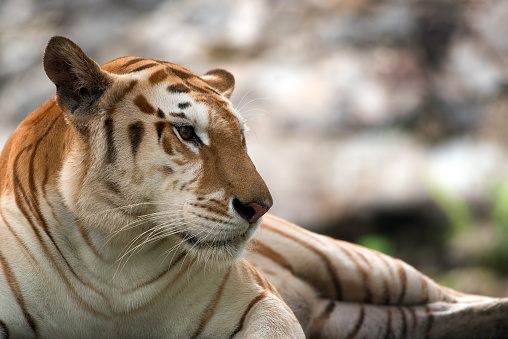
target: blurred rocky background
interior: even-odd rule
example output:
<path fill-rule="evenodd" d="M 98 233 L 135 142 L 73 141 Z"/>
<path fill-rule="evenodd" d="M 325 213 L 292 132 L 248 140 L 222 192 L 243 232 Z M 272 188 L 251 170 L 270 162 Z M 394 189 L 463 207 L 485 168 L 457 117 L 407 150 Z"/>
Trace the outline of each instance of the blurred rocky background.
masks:
<path fill-rule="evenodd" d="M 172 61 L 200 74 L 219 66 L 235 73 L 237 88 L 232 100 L 248 120 L 251 130 L 248 135 L 250 153 L 269 186 L 275 199 L 273 213 L 316 231 L 365 245 L 404 259 L 442 283 L 465 291 L 508 297 L 508 19 L 508 1 L 278 0 L 194 0 L 190 1 L 134 0 L 0 0 L 0 147 L 18 123 L 54 93 L 54 87 L 45 76 L 41 63 L 45 43 L 52 35 L 63 35 L 72 39 L 101 64 L 124 55 L 144 56 Z"/>

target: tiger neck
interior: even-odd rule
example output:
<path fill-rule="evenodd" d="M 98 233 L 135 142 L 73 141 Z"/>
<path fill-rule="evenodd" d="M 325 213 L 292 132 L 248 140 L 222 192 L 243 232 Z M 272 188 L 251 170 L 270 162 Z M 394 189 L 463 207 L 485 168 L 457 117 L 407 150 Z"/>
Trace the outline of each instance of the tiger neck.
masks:
<path fill-rule="evenodd" d="M 6 143 L 0 157 L 0 196 L 12 195 L 17 199 L 18 205 L 30 205 L 39 199 L 38 194 L 46 192 L 46 188 L 57 186 L 57 178 L 74 136 L 74 131 L 70 128 L 65 120 L 65 116 L 52 98 L 26 118 L 13 133 Z"/>

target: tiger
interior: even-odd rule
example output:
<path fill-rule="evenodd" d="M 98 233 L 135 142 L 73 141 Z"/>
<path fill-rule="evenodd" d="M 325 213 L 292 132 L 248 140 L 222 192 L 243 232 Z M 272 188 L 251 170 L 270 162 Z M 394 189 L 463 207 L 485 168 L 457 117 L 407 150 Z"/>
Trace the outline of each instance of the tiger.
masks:
<path fill-rule="evenodd" d="M 49 40 L 43 56 L 43 70 L 56 87 L 56 94 L 27 117 L 7 140 L 0 157 L 0 338 L 440 338 L 508 337 L 508 300 L 460 293 L 438 284 L 404 262 L 363 247 L 314 233 L 267 213 L 274 203 L 269 190 L 247 153 L 246 122 L 230 101 L 236 83 L 232 73 L 215 68 L 201 76 L 170 62 L 138 57 L 121 57 L 101 66 L 72 41 L 57 35 Z"/>

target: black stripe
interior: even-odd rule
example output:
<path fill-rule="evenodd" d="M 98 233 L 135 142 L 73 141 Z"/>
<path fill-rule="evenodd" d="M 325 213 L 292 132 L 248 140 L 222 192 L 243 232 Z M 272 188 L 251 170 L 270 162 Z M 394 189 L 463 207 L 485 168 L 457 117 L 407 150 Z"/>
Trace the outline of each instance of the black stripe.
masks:
<path fill-rule="evenodd" d="M 230 339 L 232 338 L 243 329 L 244 323 L 247 316 L 250 311 L 255 305 L 266 297 L 266 292 L 263 292 L 253 299 L 247 307 L 239 321 L 239 322 L 236 328 L 233 332 L 229 337 Z"/>
<path fill-rule="evenodd" d="M 114 146 L 113 129 L 113 123 L 112 119 L 106 119 L 104 123 L 104 124 L 106 131 L 107 148 L 106 155 L 106 162 L 109 163 L 113 163 L 116 159 L 116 151 Z"/>
<path fill-rule="evenodd" d="M 160 121 L 155 123 L 155 127 L 157 132 L 158 138 L 159 143 L 162 136 L 163 131 L 166 125 L 166 122 Z"/>
<path fill-rule="evenodd" d="M 205 94 L 216 93 L 213 89 L 206 87 L 208 88 L 204 88 L 194 85 L 187 81 L 186 84 L 188 86 L 192 89 L 198 92 Z"/>
<path fill-rule="evenodd" d="M 387 327 L 386 332 L 384 338 L 387 339 L 394 337 L 394 336 L 391 331 L 392 321 L 392 314 L 391 309 L 387 309 L 388 316 L 387 317 Z"/>
<path fill-rule="evenodd" d="M 156 63 L 148 63 L 150 64 L 146 64 L 135 69 L 129 72 L 132 73 L 137 72 L 142 70 L 150 68 L 159 65 Z"/>
<path fill-rule="evenodd" d="M 121 66 L 119 66 L 123 69 L 127 68 L 129 66 L 142 61 L 147 59 L 141 58 L 135 58 L 133 59 L 132 59 L 127 62 Z"/>
<path fill-rule="evenodd" d="M 318 256 L 319 256 L 326 268 L 332 284 L 335 293 L 334 300 L 342 300 L 342 289 L 341 282 L 334 264 L 333 260 L 329 256 L 329 252 L 326 252 L 313 245 L 312 243 L 308 242 L 286 232 L 280 230 L 274 227 L 264 223 L 264 228 L 269 230 L 271 232 L 276 233 L 285 238 L 293 241 L 305 248 L 309 250 Z"/>
<path fill-rule="evenodd" d="M 1 266 L 8 285 L 17 303 L 21 310 L 26 321 L 37 339 L 39 336 L 37 326 L 33 317 L 28 311 L 25 304 L 24 299 L 17 281 L 12 270 L 8 264 L 6 260 L 0 252 L 0 266 Z M 1 324 L 6 328 L 4 323 Z"/>
<path fill-rule="evenodd" d="M 401 289 L 401 291 L 399 297 L 397 301 L 397 304 L 401 305 L 403 303 L 406 293 L 407 286 L 408 284 L 408 280 L 406 272 L 404 266 L 398 261 L 396 261 L 397 267 L 397 271 L 400 283 Z"/>
<path fill-rule="evenodd" d="M 399 307 L 398 309 L 401 315 L 402 326 L 401 337 L 403 339 L 407 338 L 408 333 L 407 322 L 404 310 L 403 308 Z"/>
<path fill-rule="evenodd" d="M 365 313 L 364 306 L 360 304 L 360 314 L 354 327 L 353 330 L 346 338 L 354 338 L 359 332 L 361 328 L 364 321 L 365 315 Z"/>
<path fill-rule="evenodd" d="M 120 194 L 121 193 L 120 186 L 116 183 L 112 181 L 108 180 L 105 180 L 104 183 L 109 190 L 116 194 Z"/>
<path fill-rule="evenodd" d="M 144 131 L 144 125 L 141 121 L 137 121 L 137 122 L 131 124 L 128 128 L 128 132 L 131 144 L 132 152 L 134 156 L 136 156 L 138 149 L 143 137 Z"/>
<path fill-rule="evenodd" d="M 201 317 L 201 321 L 198 328 L 194 334 L 191 338 L 197 338 L 202 333 L 212 317 L 219 302 L 222 297 L 222 295 L 225 286 L 228 281 L 231 271 L 231 269 L 229 269 L 224 278 L 221 284 L 216 292 L 214 297 L 207 306 L 203 312 Z"/>
<path fill-rule="evenodd" d="M 172 85 L 168 86 L 167 90 L 171 93 L 188 93 L 190 92 L 190 88 L 183 84 L 174 84 L 176 85 Z"/>
<path fill-rule="evenodd" d="M 430 337 L 430 333 L 433 326 L 434 321 L 434 317 L 431 310 L 429 305 L 427 303 L 424 307 L 426 314 L 427 318 L 427 322 L 425 330 L 425 338 L 429 338 Z"/>
<path fill-rule="evenodd" d="M 189 102 L 182 102 L 184 103 L 179 103 L 178 105 L 179 109 L 184 109 L 189 107 L 190 105 L 191 107 L 191 103 Z"/>
<path fill-rule="evenodd" d="M 157 116 L 162 119 L 164 119 L 166 117 L 164 112 L 159 108 L 158 108 L 157 112 Z"/>
<path fill-rule="evenodd" d="M 334 301 L 330 301 L 328 305 L 327 305 L 325 310 L 324 315 L 328 318 L 333 311 L 336 305 Z"/>
<path fill-rule="evenodd" d="M 183 80 L 194 77 L 196 76 L 192 73 L 186 70 L 180 70 L 175 68 L 169 67 L 167 67 L 167 70 Z"/>
<path fill-rule="evenodd" d="M 174 169 L 173 171 L 172 167 L 168 166 L 163 166 L 162 168 L 164 172 L 165 173 L 169 175 L 174 173 Z"/>
<path fill-rule="evenodd" d="M 9 339 L 10 337 L 10 335 L 6 324 L 1 320 L 0 321 L 0 334 L 1 334 L 5 335 L 2 337 L 5 339 Z"/>
<path fill-rule="evenodd" d="M 188 117 L 184 114 L 186 113 L 170 113 L 170 115 L 174 117 L 186 119 Z"/>

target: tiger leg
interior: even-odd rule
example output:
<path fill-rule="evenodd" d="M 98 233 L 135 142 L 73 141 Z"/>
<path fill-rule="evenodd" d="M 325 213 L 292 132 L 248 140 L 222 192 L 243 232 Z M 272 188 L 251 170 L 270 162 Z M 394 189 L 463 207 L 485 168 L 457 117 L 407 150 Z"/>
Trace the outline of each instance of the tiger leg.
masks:
<path fill-rule="evenodd" d="M 419 306 L 389 306 L 333 301 L 322 299 L 316 303 L 315 318 L 310 329 L 306 330 L 309 338 L 451 338 L 506 338 L 508 334 L 508 299 L 501 303 L 497 300 L 486 298 L 473 303 L 457 303 L 437 302 Z"/>
<path fill-rule="evenodd" d="M 278 298 L 267 293 L 260 297 L 260 300 L 253 305 L 245 319 L 245 327 L 241 330 L 235 333 L 231 338 L 252 338 L 295 339 L 305 339 L 301 326 L 294 326 L 300 322 L 296 319 L 289 307 L 283 303 Z"/>
<path fill-rule="evenodd" d="M 24 305 L 20 300 L 20 295 L 14 295 L 20 291 L 13 292 L 12 289 L 14 284 L 11 280 L 9 284 L 6 280 L 6 276 L 1 274 L 0 275 L 0 339 L 11 338 L 33 338 L 35 333 L 34 324 L 29 313 L 23 309 Z"/>
<path fill-rule="evenodd" d="M 291 307 L 303 328 L 307 338 L 327 338 L 331 339 L 352 338 L 491 338 L 508 337 L 508 299 L 498 299 L 485 297 L 464 295 L 457 297 L 454 302 L 440 301 L 417 305 L 381 305 L 359 302 L 346 302 L 324 298 L 310 285 L 294 276 L 287 271 L 270 276 L 270 281 L 274 284 L 286 303 Z M 266 274 L 275 268 L 259 260 L 258 269 Z"/>
<path fill-rule="evenodd" d="M 482 333 L 505 334 L 508 321 L 508 300 L 491 298 L 464 294 L 439 285 L 411 266 L 399 260 L 359 246 L 313 233 L 268 215 L 252 245 L 251 251 L 246 255 L 249 262 L 272 283 L 298 318 L 307 336 L 312 337 L 314 332 L 321 333 L 323 338 L 346 338 L 357 331 L 359 337 L 436 337 L 484 337 Z M 358 330 L 350 324 L 355 324 L 358 319 Z M 381 333 L 383 328 L 388 329 Z"/>
<path fill-rule="evenodd" d="M 308 231 L 269 215 L 261 226 L 261 230 L 256 235 L 247 257 L 250 262 L 258 265 L 261 272 L 279 289 L 275 276 L 288 273 L 311 286 L 320 296 L 328 299 L 372 304 L 411 305 L 419 305 L 436 301 L 444 301 L 453 302 L 463 294 L 439 285 L 411 266 L 399 260 L 369 249 L 346 242 L 337 240 Z"/>

